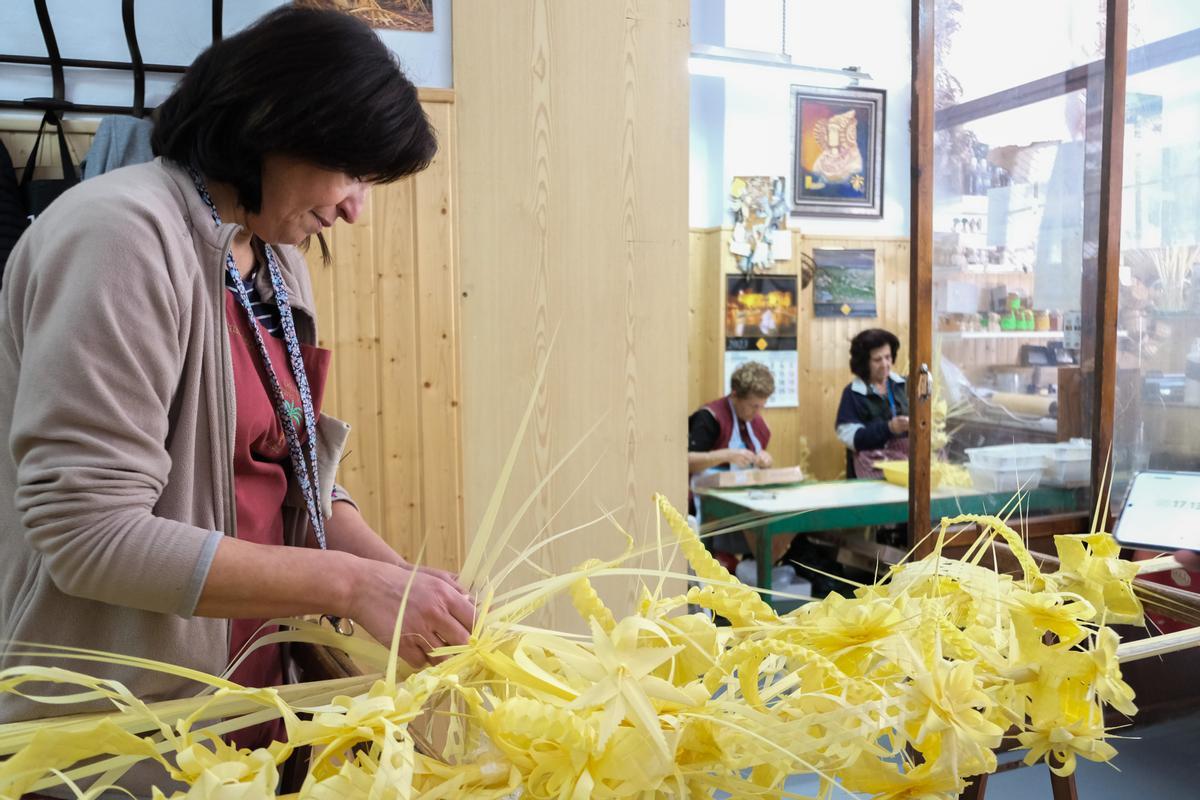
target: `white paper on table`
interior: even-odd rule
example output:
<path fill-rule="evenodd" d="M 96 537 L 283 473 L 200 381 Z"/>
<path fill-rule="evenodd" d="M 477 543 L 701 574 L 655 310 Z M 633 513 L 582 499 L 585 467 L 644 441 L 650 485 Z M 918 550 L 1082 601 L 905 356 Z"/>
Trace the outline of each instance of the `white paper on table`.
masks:
<path fill-rule="evenodd" d="M 784 229 L 778 229 L 771 232 L 771 241 L 772 257 L 776 260 L 790 260 L 792 257 L 792 239 L 790 230 Z"/>

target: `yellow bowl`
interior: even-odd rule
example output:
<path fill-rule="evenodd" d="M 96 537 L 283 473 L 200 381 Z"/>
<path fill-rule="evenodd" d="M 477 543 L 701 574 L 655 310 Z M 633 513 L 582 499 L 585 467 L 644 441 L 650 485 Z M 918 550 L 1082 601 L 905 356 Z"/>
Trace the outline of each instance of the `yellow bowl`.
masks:
<path fill-rule="evenodd" d="M 881 461 L 875 462 L 874 466 L 882 471 L 884 479 L 888 482 L 901 487 L 908 487 L 909 465 L 908 461 Z"/>

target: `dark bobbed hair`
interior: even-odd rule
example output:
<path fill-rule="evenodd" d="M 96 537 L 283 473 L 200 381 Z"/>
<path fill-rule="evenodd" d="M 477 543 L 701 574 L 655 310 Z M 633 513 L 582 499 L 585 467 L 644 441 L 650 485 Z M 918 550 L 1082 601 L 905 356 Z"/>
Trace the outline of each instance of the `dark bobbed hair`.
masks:
<path fill-rule="evenodd" d="M 253 213 L 261 212 L 263 156 L 270 153 L 290 156 L 370 182 L 388 183 L 425 169 L 437 151 L 436 137 L 419 102 L 416 87 L 407 79 L 392 52 L 366 24 L 344 13 L 286 6 L 267 14 L 237 34 L 213 44 L 195 59 L 169 98 L 156 111 L 152 141 L 153 153 L 196 168 L 209 179 L 234 185 L 240 206 Z"/>
<path fill-rule="evenodd" d="M 870 381 L 870 366 L 871 352 L 885 345 L 890 347 L 891 355 L 894 363 L 900 347 L 900 340 L 891 332 L 884 329 L 873 328 L 861 332 L 851 339 L 849 368 L 853 374 L 865 381 Z"/>

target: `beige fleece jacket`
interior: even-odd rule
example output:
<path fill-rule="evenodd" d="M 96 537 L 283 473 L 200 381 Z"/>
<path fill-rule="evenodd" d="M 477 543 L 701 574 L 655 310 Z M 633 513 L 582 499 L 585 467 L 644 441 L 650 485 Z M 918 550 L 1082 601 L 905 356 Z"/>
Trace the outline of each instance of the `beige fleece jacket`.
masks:
<path fill-rule="evenodd" d="M 217 674 L 227 665 L 229 621 L 192 616 L 221 536 L 236 536 L 232 465 L 235 407 L 223 295 L 224 257 L 238 225 L 216 226 L 185 171 L 162 159 L 86 180 L 60 197 L 25 233 L 10 256 L 0 297 L 0 474 L 0 640 L 70 645 L 154 658 Z M 281 265 L 302 342 L 316 343 L 312 293 L 306 263 L 293 247 L 280 247 Z M 153 672 L 61 662 L 121 682 L 145 701 L 184 696 L 199 688 Z M 327 516 L 335 472 L 349 427 L 325 415 L 319 423 L 321 492 Z M 0 722 L 47 716 L 52 709 L 0 693 Z M 308 527 L 299 493 L 293 491 L 284 510 L 288 543 L 303 543 Z M 25 660 L 7 649 L 0 657 L 0 669 Z M 259 276 L 264 297 L 274 296 L 266 276 Z M 69 705 L 54 713 L 83 710 Z"/>

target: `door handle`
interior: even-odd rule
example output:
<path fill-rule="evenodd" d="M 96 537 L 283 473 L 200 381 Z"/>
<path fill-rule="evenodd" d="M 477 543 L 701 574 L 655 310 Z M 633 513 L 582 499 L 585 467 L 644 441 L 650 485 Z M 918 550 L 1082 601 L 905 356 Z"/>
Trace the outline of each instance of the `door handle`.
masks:
<path fill-rule="evenodd" d="M 927 364 L 923 363 L 920 365 L 917 389 L 917 394 L 919 402 L 928 402 L 930 397 L 930 371 Z"/>

